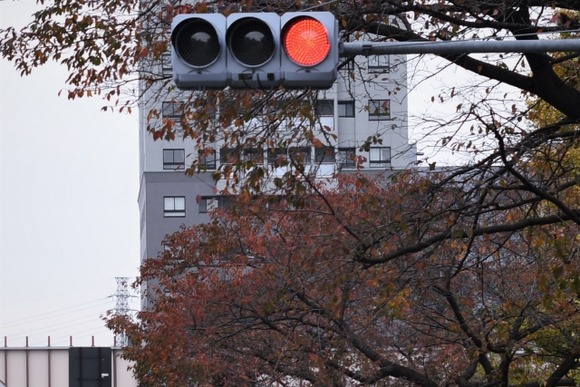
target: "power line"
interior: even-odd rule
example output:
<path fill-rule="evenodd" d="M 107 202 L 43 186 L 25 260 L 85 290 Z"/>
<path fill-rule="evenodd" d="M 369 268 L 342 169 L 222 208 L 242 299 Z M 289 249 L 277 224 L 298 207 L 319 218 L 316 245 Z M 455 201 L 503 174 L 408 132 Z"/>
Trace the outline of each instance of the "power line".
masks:
<path fill-rule="evenodd" d="M 109 297 L 99 299 L 90 301 L 80 304 L 51 311 L 26 317 L 21 318 L 14 320 L 8 321 L 0 325 L 0 329 L 4 329 L 20 325 L 31 323 L 35 323 L 42 320 L 46 320 L 61 317 L 63 313 L 70 312 L 70 313 L 75 312 L 86 310 L 101 306 L 109 303 L 108 299 Z M 90 304 L 96 304 L 94 305 L 86 306 Z"/>

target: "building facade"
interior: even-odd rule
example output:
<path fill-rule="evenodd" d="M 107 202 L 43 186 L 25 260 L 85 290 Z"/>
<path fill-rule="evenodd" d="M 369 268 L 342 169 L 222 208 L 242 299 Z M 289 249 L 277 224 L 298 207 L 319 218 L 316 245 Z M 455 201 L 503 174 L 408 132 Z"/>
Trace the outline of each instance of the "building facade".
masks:
<path fill-rule="evenodd" d="M 416 164 L 416 146 L 409 143 L 408 128 L 407 69 L 405 56 L 382 55 L 366 57 L 362 56 L 342 62 L 338 78 L 333 87 L 328 90 L 319 91 L 316 112 L 318 123 L 332 136 L 326 136 L 326 147 L 318 148 L 303 144 L 295 144 L 294 148 L 301 152 L 306 163 L 322 178 L 327 178 L 338 172 L 355 171 L 355 158 L 361 156 L 363 170 L 371 172 L 403 169 Z M 224 186 L 223 181 L 214 181 L 213 175 L 227 160 L 226 155 L 232 148 L 227 149 L 217 141 L 212 155 L 204 156 L 205 171 L 189 176 L 183 171 L 198 155 L 195 142 L 192 138 L 169 140 L 155 139 L 146 128 L 151 119 L 148 113 L 154 103 L 161 114 L 160 119 L 180 119 L 180 102 L 172 93 L 159 98 L 159 90 L 150 87 L 142 90 L 143 95 L 140 120 L 140 189 L 138 202 L 140 208 L 141 260 L 156 257 L 162 249 L 165 236 L 178 230 L 182 224 L 188 226 L 207 222 L 209 218 L 208 211 L 221 205 L 220 189 Z M 270 149 L 261 153 L 259 160 L 265 166 L 272 165 L 277 152 L 287 152 L 289 149 Z M 361 144 L 374 136 L 380 138 L 382 142 L 373 144 L 366 150 L 360 149 Z M 171 67 L 165 63 L 158 70 L 170 75 Z M 148 302 L 146 297 L 142 297 L 142 307 L 147 308 Z M 285 171 L 272 170 L 274 175 Z"/>
<path fill-rule="evenodd" d="M 8 346 L 5 337 L 4 345 L 0 347 L 0 386 L 15 387 L 136 387 L 138 384 L 130 367 L 131 363 L 122 358 L 122 348 L 116 347 L 102 347 L 46 346 L 42 347 L 20 346 Z"/>

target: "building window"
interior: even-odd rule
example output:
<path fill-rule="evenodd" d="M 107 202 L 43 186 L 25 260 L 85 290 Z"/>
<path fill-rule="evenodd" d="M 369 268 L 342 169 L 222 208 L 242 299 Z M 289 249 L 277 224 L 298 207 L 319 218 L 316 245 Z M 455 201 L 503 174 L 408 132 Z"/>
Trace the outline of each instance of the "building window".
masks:
<path fill-rule="evenodd" d="M 334 114 L 334 100 L 333 100 L 322 99 L 317 101 L 316 107 L 316 111 L 317 115 L 322 116 L 333 116 Z"/>
<path fill-rule="evenodd" d="M 273 149 L 268 149 L 267 161 L 269 165 L 280 166 L 287 158 L 287 152 L 285 148 L 277 148 Z"/>
<path fill-rule="evenodd" d="M 340 168 L 356 168 L 356 148 L 352 147 L 346 148 L 339 148 L 337 156 Z"/>
<path fill-rule="evenodd" d="M 385 120 L 390 119 L 391 115 L 390 108 L 390 100 L 369 100 L 369 120 Z"/>
<path fill-rule="evenodd" d="M 334 147 L 323 147 L 319 148 L 315 148 L 315 159 L 317 163 L 334 163 L 336 160 L 335 154 Z"/>
<path fill-rule="evenodd" d="M 184 169 L 185 163 L 185 149 L 163 149 L 163 170 L 177 170 Z"/>
<path fill-rule="evenodd" d="M 202 196 L 198 198 L 198 207 L 199 213 L 208 213 L 216 209 L 226 209 L 230 208 L 233 204 L 232 197 L 228 196 Z"/>
<path fill-rule="evenodd" d="M 281 166 L 286 165 L 286 163 L 289 159 L 289 157 L 297 163 L 304 165 L 311 162 L 311 147 L 292 147 L 290 148 L 277 148 L 268 150 L 268 164 L 278 167 Z"/>
<path fill-rule="evenodd" d="M 220 121 L 226 121 L 226 122 L 230 121 L 230 118 L 243 114 L 243 111 L 239 111 L 238 109 L 243 109 L 240 104 L 239 108 L 234 99 L 220 99 L 218 106 L 218 112 L 217 116 Z"/>
<path fill-rule="evenodd" d="M 390 55 L 369 55 L 368 58 L 368 70 L 371 72 L 386 72 L 390 71 L 391 66 L 390 61 Z"/>
<path fill-rule="evenodd" d="M 243 157 L 245 162 L 250 161 L 252 161 L 254 165 L 262 165 L 264 161 L 263 149 L 251 148 L 249 149 L 245 149 L 243 152 Z"/>
<path fill-rule="evenodd" d="M 185 217 L 186 213 L 185 206 L 185 196 L 171 196 L 169 197 L 164 197 L 164 217 Z"/>
<path fill-rule="evenodd" d="M 391 151 L 390 147 L 378 147 L 374 148 L 370 148 L 369 153 L 369 157 L 370 167 L 387 167 L 390 165 L 391 157 Z"/>
<path fill-rule="evenodd" d="M 211 197 L 203 197 L 199 198 L 198 207 L 199 213 L 208 213 L 218 208 L 218 202 L 217 197 L 213 196 Z"/>
<path fill-rule="evenodd" d="M 311 161 L 311 148 L 309 147 L 293 147 L 288 150 L 288 154 L 292 159 L 293 160 L 300 164 L 309 164 Z"/>
<path fill-rule="evenodd" d="M 207 149 L 203 150 L 198 150 L 198 165 L 200 169 L 205 170 L 216 170 L 216 153 L 214 149 Z"/>
<path fill-rule="evenodd" d="M 164 118 L 179 119 L 183 113 L 183 104 L 182 102 L 170 101 L 166 101 L 162 103 L 162 114 Z"/>
<path fill-rule="evenodd" d="M 172 75 L 173 70 L 172 67 L 171 58 L 171 54 L 169 53 L 164 53 L 161 57 L 162 74 L 167 76 Z"/>
<path fill-rule="evenodd" d="M 237 163 L 239 160 L 239 150 L 234 148 L 221 148 L 220 151 L 220 164 L 224 165 L 225 164 L 230 164 Z"/>
<path fill-rule="evenodd" d="M 355 117 L 355 105 L 354 101 L 338 101 L 338 107 L 337 105 L 338 112 L 338 116 L 341 117 Z"/>

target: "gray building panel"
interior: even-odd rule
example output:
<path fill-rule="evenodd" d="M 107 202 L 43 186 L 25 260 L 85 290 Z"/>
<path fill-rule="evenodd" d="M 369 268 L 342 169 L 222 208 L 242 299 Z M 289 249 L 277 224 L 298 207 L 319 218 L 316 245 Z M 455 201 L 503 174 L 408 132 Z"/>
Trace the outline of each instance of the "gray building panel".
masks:
<path fill-rule="evenodd" d="M 178 172 L 146 172 L 142 175 L 139 201 L 141 216 L 141 261 L 150 258 L 155 258 L 163 248 L 162 243 L 166 236 L 179 230 L 182 225 L 191 226 L 207 222 L 209 218 L 208 214 L 199 212 L 198 199 L 202 196 L 215 194 L 215 184 L 210 173 L 204 173 L 188 176 L 182 171 Z M 185 197 L 185 216 L 173 217 L 167 217 L 164 213 L 164 197 Z M 142 308 L 147 308 L 150 301 L 146 295 L 151 293 L 146 289 L 142 289 Z M 151 282 L 148 286 L 154 287 L 156 285 Z"/>
<path fill-rule="evenodd" d="M 206 213 L 199 213 L 198 202 L 200 196 L 214 194 L 215 185 L 210 174 L 200 174 L 193 176 L 188 176 L 182 172 L 144 172 L 142 181 L 141 194 L 145 196 L 145 200 L 140 201 L 142 214 L 144 218 L 142 236 L 145 240 L 142 258 L 156 257 L 162 249 L 162 242 L 167 235 L 176 232 L 182 225 L 189 226 L 206 222 L 210 219 Z M 169 217 L 165 215 L 164 202 L 165 197 L 185 197 L 185 216 Z"/>

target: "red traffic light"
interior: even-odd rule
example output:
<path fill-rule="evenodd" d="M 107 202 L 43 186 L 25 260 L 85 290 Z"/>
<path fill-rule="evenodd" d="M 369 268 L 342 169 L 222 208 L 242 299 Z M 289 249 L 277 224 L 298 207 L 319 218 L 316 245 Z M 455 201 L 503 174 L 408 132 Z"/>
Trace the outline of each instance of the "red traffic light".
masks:
<path fill-rule="evenodd" d="M 202 89 L 223 89 L 227 87 L 250 89 L 274 89 L 281 86 L 287 89 L 326 89 L 331 88 L 337 77 L 337 68 L 339 53 L 339 35 L 338 22 L 331 12 L 291 12 L 281 15 L 271 12 L 257 12 L 255 13 L 232 13 L 227 16 L 217 13 L 193 14 L 179 14 L 172 20 L 171 47 L 171 58 L 175 85 L 181 90 Z"/>
<path fill-rule="evenodd" d="M 284 26 L 282 33 L 282 44 L 287 56 L 295 63 L 299 65 L 308 67 L 317 65 L 327 58 L 331 48 L 327 28 L 318 20 L 308 16 L 302 16 L 294 19 Z"/>

